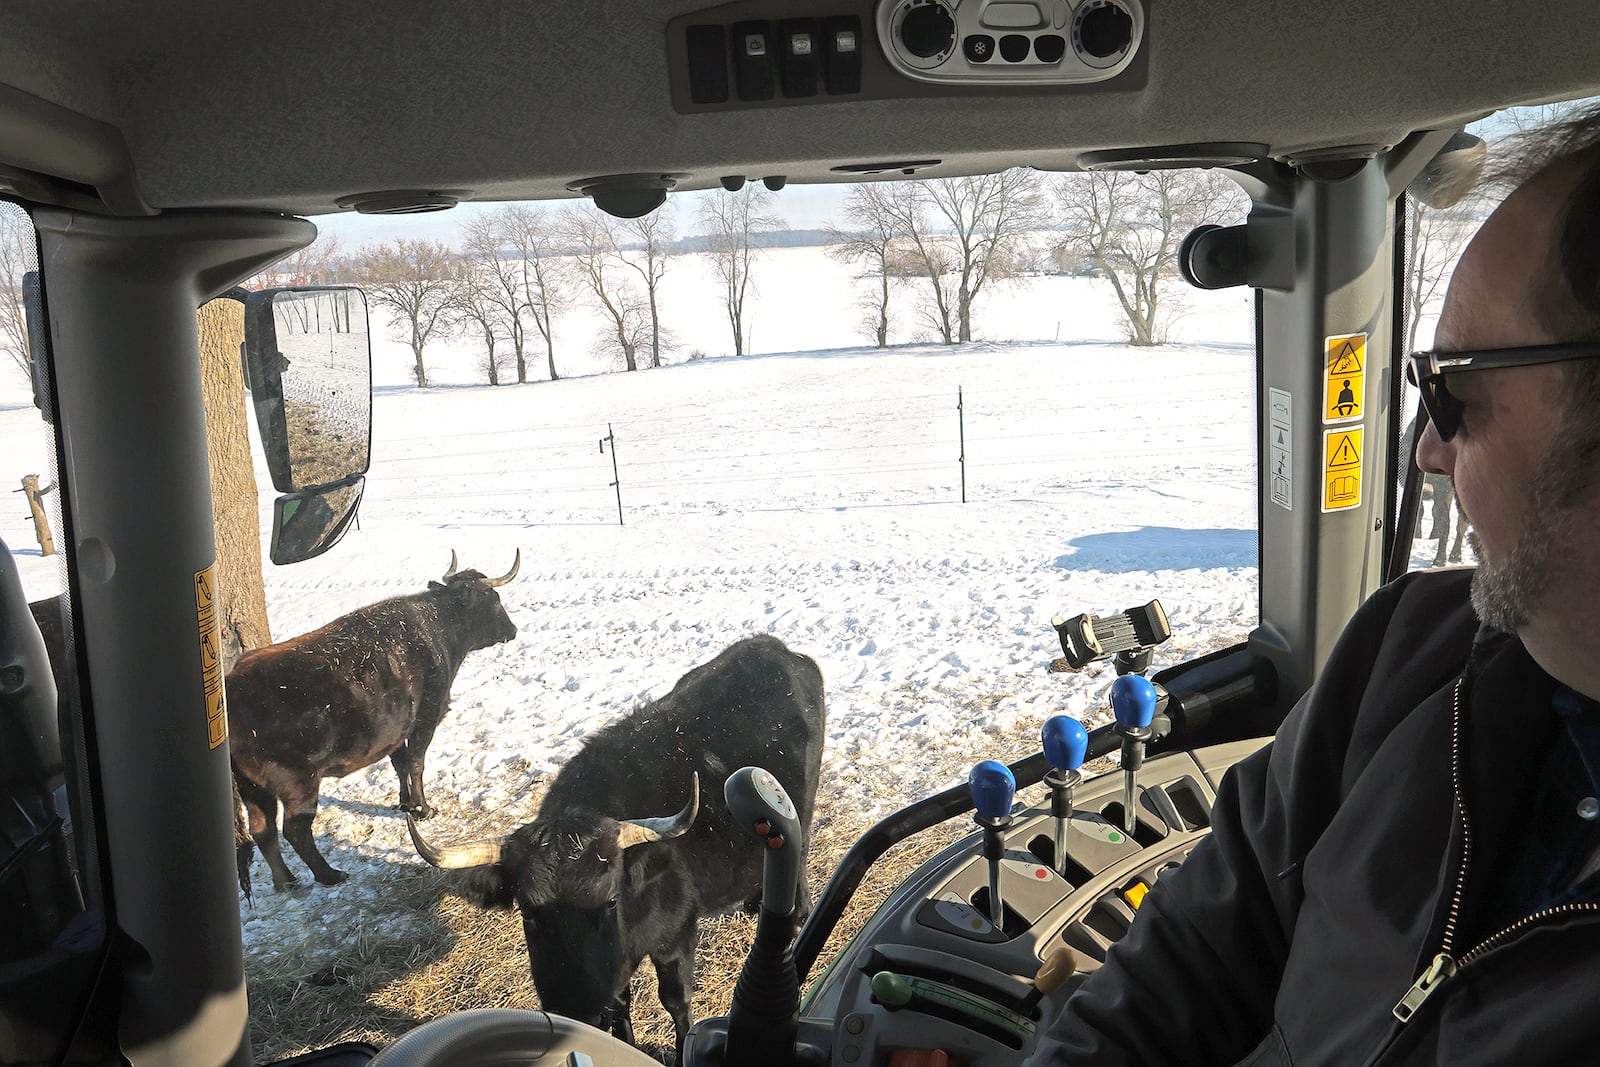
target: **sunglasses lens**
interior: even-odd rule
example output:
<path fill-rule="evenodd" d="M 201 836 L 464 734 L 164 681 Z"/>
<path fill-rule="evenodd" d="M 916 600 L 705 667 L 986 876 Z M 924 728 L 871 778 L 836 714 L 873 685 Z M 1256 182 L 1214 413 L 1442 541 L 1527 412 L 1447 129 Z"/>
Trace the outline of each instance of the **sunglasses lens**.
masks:
<path fill-rule="evenodd" d="M 1434 376 L 1421 383 L 1421 394 L 1424 407 L 1441 441 L 1449 441 L 1456 433 L 1460 425 L 1461 410 L 1459 402 L 1448 390 L 1442 376 Z"/>

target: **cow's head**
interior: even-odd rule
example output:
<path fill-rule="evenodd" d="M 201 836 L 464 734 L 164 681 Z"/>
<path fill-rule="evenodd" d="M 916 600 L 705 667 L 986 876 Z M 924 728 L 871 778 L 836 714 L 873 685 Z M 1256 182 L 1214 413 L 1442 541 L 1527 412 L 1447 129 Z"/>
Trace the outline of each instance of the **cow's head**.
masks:
<path fill-rule="evenodd" d="M 450 566 L 441 580 L 429 583 L 429 589 L 436 591 L 441 603 L 439 614 L 451 621 L 453 631 L 464 637 L 467 649 L 478 649 L 511 640 L 516 634 L 516 628 L 509 618 L 495 589 L 508 583 L 516 576 L 520 567 L 520 549 L 518 549 L 511 569 L 500 578 L 489 578 L 474 568 L 459 572 L 457 556 L 453 549 Z"/>
<path fill-rule="evenodd" d="M 426 842 L 409 813 L 408 826 L 417 852 L 435 867 L 470 870 L 461 887 L 462 894 L 483 906 L 518 907 L 521 912 L 533 981 L 544 1009 L 602 1028 L 609 1024 L 609 1012 L 623 983 L 629 979 L 622 953 L 625 926 L 646 916 L 649 873 L 643 863 L 625 864 L 624 853 L 634 846 L 670 839 L 686 833 L 699 811 L 698 773 L 692 777 L 690 802 L 675 816 L 622 821 L 584 808 L 545 813 L 505 838 L 440 848 Z"/>

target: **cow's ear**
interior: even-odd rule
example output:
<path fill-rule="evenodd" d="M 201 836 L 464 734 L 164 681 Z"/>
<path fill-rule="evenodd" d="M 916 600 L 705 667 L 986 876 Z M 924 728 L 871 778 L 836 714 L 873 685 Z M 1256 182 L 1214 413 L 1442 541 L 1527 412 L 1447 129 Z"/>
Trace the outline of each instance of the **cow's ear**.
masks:
<path fill-rule="evenodd" d="M 439 581 L 431 580 L 429 582 L 429 589 L 443 589 L 447 587 Z"/>

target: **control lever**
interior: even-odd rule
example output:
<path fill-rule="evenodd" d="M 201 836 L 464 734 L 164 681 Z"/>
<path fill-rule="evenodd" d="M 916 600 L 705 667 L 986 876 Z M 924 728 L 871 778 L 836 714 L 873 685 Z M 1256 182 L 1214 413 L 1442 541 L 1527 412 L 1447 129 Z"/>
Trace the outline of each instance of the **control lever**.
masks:
<path fill-rule="evenodd" d="M 1053 769 L 1044 775 L 1044 781 L 1051 791 L 1051 808 L 1054 819 L 1054 841 L 1053 864 L 1057 873 L 1065 877 L 1067 834 L 1072 813 L 1074 790 L 1081 780 L 1080 768 L 1085 758 L 1088 740 L 1087 731 L 1080 721 L 1069 716 L 1057 715 L 1046 720 L 1041 731 L 1044 754 Z"/>
<path fill-rule="evenodd" d="M 1110 697 L 1116 719 L 1115 731 L 1122 737 L 1121 762 L 1124 775 L 1123 808 L 1123 829 L 1131 838 L 1135 827 L 1135 780 L 1143 762 L 1145 745 L 1153 736 L 1151 725 L 1158 699 L 1155 687 L 1149 680 L 1138 674 L 1127 674 L 1119 677 L 1112 684 Z"/>
<path fill-rule="evenodd" d="M 1065 945 L 1060 945 L 1044 960 L 1034 979 L 1034 988 L 1023 1001 L 1023 1012 L 1030 1016 L 1043 998 L 1056 992 L 1077 970 L 1077 958 L 1073 950 Z"/>
<path fill-rule="evenodd" d="M 969 786 L 976 811 L 973 819 L 983 831 L 983 853 L 989 868 L 989 894 L 990 918 L 997 929 L 1004 930 L 1004 913 L 1000 879 L 1005 846 L 1005 832 L 1011 825 L 1011 808 L 1016 788 L 1015 776 L 1006 765 L 994 760 L 984 760 L 975 765 L 969 775 Z"/>
<path fill-rule="evenodd" d="M 744 767 L 729 777 L 723 789 L 727 805 L 736 822 L 754 833 L 765 845 L 761 902 L 755 939 L 737 982 L 729 1012 L 723 1064 L 728 1067 L 783 1067 L 794 1062 L 800 997 L 798 980 L 792 954 L 792 942 L 797 929 L 796 910 L 803 852 L 802 833 L 796 809 L 778 779 L 760 767 Z"/>

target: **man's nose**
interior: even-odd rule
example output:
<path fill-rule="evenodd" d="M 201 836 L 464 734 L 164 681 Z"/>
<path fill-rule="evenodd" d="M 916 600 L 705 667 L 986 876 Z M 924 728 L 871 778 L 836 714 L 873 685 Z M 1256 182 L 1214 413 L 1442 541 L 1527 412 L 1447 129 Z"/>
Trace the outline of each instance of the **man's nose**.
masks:
<path fill-rule="evenodd" d="M 1416 452 L 1416 464 L 1423 472 L 1453 476 L 1454 449 L 1453 445 L 1440 439 L 1431 419 L 1426 419 L 1420 436 Z"/>

